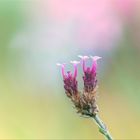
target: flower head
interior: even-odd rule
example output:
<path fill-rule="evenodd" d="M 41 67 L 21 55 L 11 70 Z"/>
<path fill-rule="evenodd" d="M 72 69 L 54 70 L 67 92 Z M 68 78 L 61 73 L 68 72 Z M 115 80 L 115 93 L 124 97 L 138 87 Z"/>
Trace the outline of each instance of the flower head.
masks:
<path fill-rule="evenodd" d="M 82 60 L 83 70 L 84 74 L 83 78 L 84 82 L 84 88 L 85 92 L 89 92 L 94 91 L 92 90 L 96 87 L 97 83 L 96 74 L 97 64 L 97 60 L 101 58 L 102 57 L 96 56 L 89 56 L 91 57 L 93 62 L 92 63 L 92 67 L 91 68 L 89 67 L 86 68 L 85 63 L 86 63 L 86 59 L 90 58 L 86 56 L 80 56 L 80 57 Z"/>
<path fill-rule="evenodd" d="M 91 116 L 95 115 L 98 111 L 98 108 L 96 103 L 96 99 L 97 81 L 96 76 L 97 64 L 97 60 L 101 58 L 102 57 L 94 56 L 95 57 L 91 56 L 90 57 L 92 60 L 92 66 L 90 67 L 86 67 L 86 60 L 90 58 L 87 56 L 83 56 L 79 55 L 78 57 L 82 58 L 81 59 L 84 74 L 83 78 L 84 82 L 84 89 L 82 93 L 78 91 L 78 81 L 76 80 L 77 74 L 77 65 L 81 62 L 77 61 L 70 61 L 70 63 L 72 63 L 74 67 L 74 71 L 73 73 L 69 71 L 66 74 L 65 71 L 65 64 L 61 64 L 59 63 L 56 65 L 61 66 L 61 69 L 64 83 L 64 87 L 66 95 L 69 97 L 74 104 L 77 110 L 77 112 L 83 114 L 81 115 Z"/>
<path fill-rule="evenodd" d="M 65 65 L 63 64 L 57 63 L 58 66 L 61 66 L 62 73 L 64 84 L 64 88 L 66 93 L 68 97 L 75 96 L 78 94 L 78 85 L 77 87 L 78 83 L 76 79 L 77 75 L 77 65 L 81 62 L 75 61 L 71 61 L 71 62 L 74 66 L 74 71 L 73 75 L 72 72 L 68 71 L 67 72 L 65 75 Z"/>

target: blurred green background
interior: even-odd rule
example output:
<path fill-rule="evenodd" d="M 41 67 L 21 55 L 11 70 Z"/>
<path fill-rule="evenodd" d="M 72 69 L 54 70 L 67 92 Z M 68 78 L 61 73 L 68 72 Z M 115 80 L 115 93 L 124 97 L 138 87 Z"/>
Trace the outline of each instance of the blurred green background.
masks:
<path fill-rule="evenodd" d="M 100 110 L 100 116 L 107 125 L 112 135 L 116 139 L 140 139 L 140 61 L 140 19 L 140 1 L 132 0 L 100 0 L 96 1 L 88 0 L 24 0 L 1 0 L 0 3 L 0 113 L 0 139 L 104 139 L 102 135 L 98 132 L 97 126 L 89 119 L 83 118 L 76 114 L 76 111 L 69 100 L 66 96 L 63 89 L 63 82 L 60 73 L 60 69 L 56 67 L 56 62 L 68 62 L 72 60 L 78 59 L 77 55 L 98 55 L 104 58 L 99 62 L 98 73 L 99 93 L 98 102 Z M 79 66 L 79 75 L 78 73 L 79 87 L 83 87 L 81 70 Z M 68 63 L 68 69 L 71 69 Z"/>

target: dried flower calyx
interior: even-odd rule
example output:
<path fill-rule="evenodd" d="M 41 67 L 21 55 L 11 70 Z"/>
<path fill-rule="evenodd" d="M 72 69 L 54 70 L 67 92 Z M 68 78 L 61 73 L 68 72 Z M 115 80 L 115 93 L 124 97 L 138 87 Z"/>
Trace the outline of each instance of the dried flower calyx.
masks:
<path fill-rule="evenodd" d="M 81 93 L 78 89 L 78 82 L 76 78 L 77 78 L 77 67 L 80 62 L 78 61 L 71 61 L 74 67 L 74 73 L 73 73 L 69 71 L 66 74 L 65 71 L 65 64 L 61 64 L 59 63 L 56 65 L 61 66 L 61 69 L 64 83 L 64 87 L 66 95 L 69 97 L 74 104 L 76 108 L 78 113 L 82 113 L 81 114 L 86 116 L 90 116 L 90 117 L 97 114 L 98 112 L 98 107 L 96 103 L 97 85 L 97 76 L 96 78 L 97 72 L 97 60 L 102 58 L 98 56 L 94 56 L 87 57 L 89 56 L 83 56 L 79 55 L 78 57 L 82 58 L 81 59 L 82 66 L 83 70 L 83 75 L 84 87 L 82 92 Z M 86 67 L 86 60 L 88 59 L 91 58 L 92 60 L 92 66 L 90 67 Z"/>

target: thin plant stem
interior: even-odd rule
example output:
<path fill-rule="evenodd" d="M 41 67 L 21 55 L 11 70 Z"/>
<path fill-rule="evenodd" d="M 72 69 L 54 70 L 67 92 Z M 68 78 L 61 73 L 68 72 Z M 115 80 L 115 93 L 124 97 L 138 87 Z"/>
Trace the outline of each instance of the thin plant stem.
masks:
<path fill-rule="evenodd" d="M 99 131 L 104 135 L 107 140 L 113 140 L 112 136 L 110 134 L 105 125 L 98 115 L 97 114 L 92 117 L 98 126 L 99 127 Z"/>

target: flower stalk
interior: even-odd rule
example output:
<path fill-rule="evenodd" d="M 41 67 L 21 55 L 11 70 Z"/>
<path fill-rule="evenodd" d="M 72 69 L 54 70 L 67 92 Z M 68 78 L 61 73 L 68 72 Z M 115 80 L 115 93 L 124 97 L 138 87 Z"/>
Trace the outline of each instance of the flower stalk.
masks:
<path fill-rule="evenodd" d="M 56 65 L 61 66 L 61 71 L 63 78 L 65 92 L 68 98 L 71 100 L 75 107 L 77 111 L 77 113 L 79 113 L 83 116 L 85 116 L 94 119 L 99 128 L 99 131 L 105 136 L 107 140 L 112 140 L 112 138 L 110 134 L 105 125 L 99 117 L 98 115 L 99 109 L 96 102 L 97 91 L 98 87 L 97 82 L 97 60 L 101 59 L 101 57 L 97 56 L 92 57 L 94 56 L 87 57 L 89 56 L 83 56 L 79 55 L 80 59 L 81 57 L 81 61 L 83 72 L 83 79 L 84 87 L 82 92 L 78 90 L 78 82 L 76 78 L 77 78 L 78 68 L 79 61 L 70 61 L 70 63 L 72 63 L 74 67 L 74 72 L 68 71 L 66 74 L 65 69 L 65 64 L 61 64 L 59 63 Z M 86 62 L 90 57 L 92 61 L 92 66 L 90 67 L 86 67 Z"/>
<path fill-rule="evenodd" d="M 111 135 L 107 129 L 105 125 L 98 115 L 97 114 L 92 117 L 94 121 L 95 121 L 99 128 L 99 132 L 100 132 L 104 135 L 107 140 L 113 140 L 112 136 Z"/>

